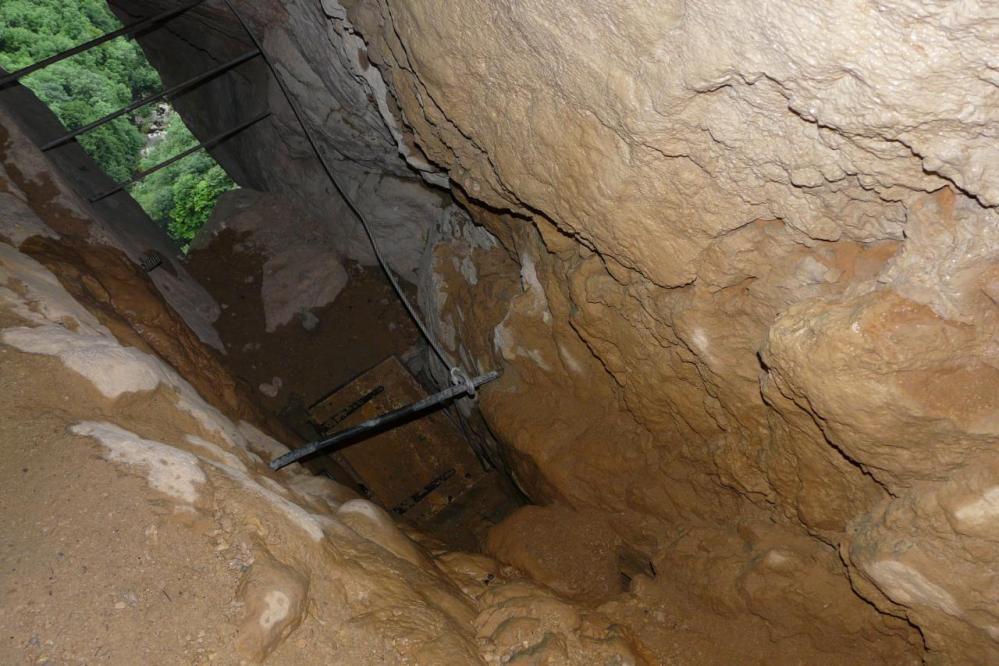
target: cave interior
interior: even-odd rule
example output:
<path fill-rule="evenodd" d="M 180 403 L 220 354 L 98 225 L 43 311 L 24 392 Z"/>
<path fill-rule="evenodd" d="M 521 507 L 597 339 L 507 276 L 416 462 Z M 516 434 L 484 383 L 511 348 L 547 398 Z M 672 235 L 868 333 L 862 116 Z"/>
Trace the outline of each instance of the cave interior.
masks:
<path fill-rule="evenodd" d="M 4 663 L 982 664 L 999 662 L 999 214 L 998 14 L 985 6 L 907 0 L 845 4 L 678 0 L 636 2 L 349 0 L 107 0 L 161 78 L 171 105 L 238 187 L 223 194 L 189 246 L 180 247 L 81 147 L 48 107 L 16 79 L 0 84 L 0 657 Z M 455 386 L 456 396 L 273 470 L 275 459 Z M 499 377 L 472 391 L 465 382 L 494 371 Z"/>

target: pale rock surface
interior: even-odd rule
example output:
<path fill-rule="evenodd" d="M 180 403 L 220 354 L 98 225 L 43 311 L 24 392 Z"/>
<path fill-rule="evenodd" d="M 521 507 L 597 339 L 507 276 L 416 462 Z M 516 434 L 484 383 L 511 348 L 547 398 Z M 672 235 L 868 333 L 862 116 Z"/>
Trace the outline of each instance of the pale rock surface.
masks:
<path fill-rule="evenodd" d="M 58 237 L 58 234 L 42 223 L 23 199 L 23 192 L 20 196 L 7 192 L 0 192 L 0 215 L 3 221 L 0 227 L 0 234 L 8 239 L 14 246 L 18 246 L 26 239 L 36 235 L 52 237 Z M 4 180 L 10 179 L 4 174 Z"/>
<path fill-rule="evenodd" d="M 106 448 L 106 458 L 110 461 L 141 468 L 151 487 L 178 500 L 192 504 L 198 499 L 198 487 L 208 480 L 199 465 L 197 456 L 161 443 L 145 439 L 114 424 L 93 422 L 82 422 L 72 426 L 70 430 L 75 434 L 96 439 Z"/>
<path fill-rule="evenodd" d="M 68 294 L 54 275 L 38 262 L 5 243 L 0 243 L 0 279 L 4 286 L 0 287 L 0 297 L 6 306 L 19 316 L 34 323 L 43 325 L 54 322 L 75 330 L 82 326 L 92 330 L 107 331 L 90 312 Z"/>
<path fill-rule="evenodd" d="M 270 558 L 257 559 L 241 582 L 236 594 L 245 607 L 244 618 L 237 645 L 239 651 L 255 661 L 262 661 L 301 624 L 307 605 L 309 579 L 299 572 Z"/>
<path fill-rule="evenodd" d="M 532 497 L 607 514 L 626 540 L 654 556 L 673 542 L 671 535 L 719 523 L 733 530 L 779 522 L 774 544 L 800 544 L 803 532 L 817 540 L 808 558 L 832 577 L 808 598 L 791 594 L 781 605 L 749 593 L 773 629 L 798 625 L 806 634 L 822 623 L 878 641 L 877 621 L 857 610 L 838 556 L 820 541 L 843 549 L 853 587 L 885 613 L 913 621 L 925 637 L 930 659 L 945 664 L 999 659 L 992 554 L 978 541 L 992 509 L 990 455 L 999 440 L 999 303 L 997 283 L 999 178 L 993 135 L 999 119 L 999 89 L 995 84 L 995 11 L 987 5 L 908 1 L 842 4 L 761 2 L 427 2 L 367 0 L 348 7 L 425 154 L 461 187 L 475 219 L 499 239 L 504 251 L 472 250 L 461 239 L 437 247 L 429 261 L 436 275 L 424 278 L 440 338 L 470 365 L 506 368 L 502 384 L 482 393 L 482 408 L 492 430 L 506 445 L 517 479 Z M 717 571 L 692 559 L 673 559 L 679 576 L 733 580 L 711 592 L 736 605 L 740 584 L 723 567 L 747 568 L 741 539 L 718 538 Z M 939 492 L 960 492 L 971 471 L 983 475 L 961 518 L 929 511 Z M 815 569 L 791 567 L 781 575 L 802 586 Z M 477 285 L 459 268 L 467 255 L 476 267 Z"/>
<path fill-rule="evenodd" d="M 0 335 L 3 342 L 25 352 L 53 355 L 57 356 L 71 369 L 90 380 L 104 396 L 114 399 L 127 392 L 153 390 L 159 383 L 161 374 L 146 354 L 134 349 L 124 348 L 109 340 L 107 333 L 90 334 L 68 331 L 59 325 L 48 325 L 32 328 L 19 327 L 6 329 Z"/>

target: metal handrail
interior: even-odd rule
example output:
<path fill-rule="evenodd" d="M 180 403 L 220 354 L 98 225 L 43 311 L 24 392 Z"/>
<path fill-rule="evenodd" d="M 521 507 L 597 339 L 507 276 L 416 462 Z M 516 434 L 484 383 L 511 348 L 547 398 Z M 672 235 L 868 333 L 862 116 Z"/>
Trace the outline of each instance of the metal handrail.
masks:
<path fill-rule="evenodd" d="M 244 130 L 271 115 L 269 110 L 238 126 L 201 143 L 150 168 L 136 173 L 129 179 L 98 195 L 89 199 L 90 203 L 95 203 L 121 191 L 130 185 L 204 148 L 208 148 Z"/>

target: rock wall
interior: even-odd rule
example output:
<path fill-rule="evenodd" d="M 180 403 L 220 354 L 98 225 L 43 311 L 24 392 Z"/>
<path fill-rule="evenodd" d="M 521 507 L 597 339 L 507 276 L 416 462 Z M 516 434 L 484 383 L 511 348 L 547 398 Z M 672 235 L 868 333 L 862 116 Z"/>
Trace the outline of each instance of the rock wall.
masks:
<path fill-rule="evenodd" d="M 807 532 L 816 557 L 882 612 L 918 626 L 932 660 L 951 663 L 988 662 L 999 655 L 995 492 L 999 417 L 999 252 L 994 135 L 999 117 L 993 8 L 945 3 L 633 2 L 629 3 L 360 0 L 347 6 L 425 155 L 447 171 L 476 221 L 501 241 L 492 249 L 457 240 L 435 250 L 435 295 L 442 339 L 463 342 L 462 354 L 482 367 L 505 366 L 503 384 L 483 393 L 482 408 L 521 484 L 533 498 L 607 514 L 631 542 L 673 564 L 677 577 L 725 579 L 726 557 L 744 581 L 765 539 L 735 536 L 752 526 L 777 523 L 788 541 Z M 750 611 L 766 615 L 765 600 L 748 596 Z M 841 601 L 854 593 L 845 587 L 820 593 Z M 721 582 L 707 596 L 738 596 Z M 784 601 L 809 616 L 791 594 Z"/>
<path fill-rule="evenodd" d="M 6 168 L 10 176 L 30 183 L 24 188 L 38 197 L 58 196 L 60 212 L 49 217 L 49 223 L 56 232 L 94 240 L 120 249 L 136 267 L 145 257 L 158 257 L 165 269 L 153 271 L 150 277 L 157 290 L 204 343 L 222 352 L 222 343 L 213 325 L 220 313 L 218 304 L 188 274 L 175 243 L 158 227 L 129 195 L 123 192 L 91 204 L 84 199 L 106 191 L 115 184 L 77 142 L 71 142 L 42 154 L 33 148 L 62 136 L 66 130 L 51 110 L 23 85 L 11 85 L 0 90 L 0 126 L 5 132 L 0 138 L 4 145 Z M 11 239 L 18 242 L 31 235 L 30 231 L 9 231 Z M 85 224 L 81 219 L 90 219 L 93 224 Z M 15 194 L 8 193 L 4 196 L 10 200 Z"/>
<path fill-rule="evenodd" d="M 191 246 L 193 252 L 208 249 L 221 233 L 228 231 L 247 240 L 239 245 L 266 258 L 261 270 L 260 295 L 265 318 L 264 327 L 266 334 L 313 309 L 321 307 L 335 300 L 348 281 L 348 273 L 337 259 L 336 239 L 327 225 L 313 218 L 305 211 L 278 196 L 241 188 L 220 196 L 211 218 L 199 231 Z M 281 216 L 290 216 L 296 219 L 295 234 L 289 235 L 286 227 L 272 223 Z"/>
<path fill-rule="evenodd" d="M 427 233 L 436 245 L 424 254 L 421 300 L 436 317 L 438 336 L 470 366 L 505 368 L 504 380 L 482 394 L 481 407 L 506 463 L 529 496 L 604 519 L 660 572 L 655 584 L 685 590 L 715 607 L 764 619 L 773 636 L 799 635 L 826 649 L 856 641 L 885 660 L 923 657 L 941 663 L 991 662 L 999 652 L 996 506 L 999 373 L 996 131 L 999 109 L 994 9 L 983 5 L 905 0 L 883 3 L 644 1 L 628 2 L 354 0 L 317 3 L 240 3 L 319 128 L 323 147 L 357 183 L 375 183 L 415 194 L 383 230 L 421 239 L 391 259 L 405 273 Z M 217 92 L 177 105 L 202 133 L 266 100 L 277 119 L 217 152 L 243 183 L 295 195 L 333 219 L 345 219 L 274 87 L 267 85 L 259 62 Z M 169 81 L 248 47 L 218 3 L 210 3 L 142 44 Z M 468 214 L 428 202 L 419 178 L 441 184 L 443 172 Z M 148 13 L 160 4 L 113 2 L 123 12 Z"/>

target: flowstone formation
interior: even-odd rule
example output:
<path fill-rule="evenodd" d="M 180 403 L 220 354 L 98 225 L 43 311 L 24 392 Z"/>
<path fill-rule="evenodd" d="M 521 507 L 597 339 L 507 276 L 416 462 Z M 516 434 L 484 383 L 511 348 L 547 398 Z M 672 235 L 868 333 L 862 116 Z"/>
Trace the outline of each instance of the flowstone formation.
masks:
<path fill-rule="evenodd" d="M 499 239 L 494 247 L 477 247 L 460 238 L 435 249 L 431 281 L 443 338 L 463 341 L 460 353 L 483 368 L 505 365 L 503 385 L 483 395 L 482 407 L 522 485 L 532 497 L 607 516 L 629 542 L 674 564 L 671 577 L 693 579 L 735 567 L 743 581 L 764 556 L 756 526 L 777 523 L 777 542 L 797 543 L 845 585 L 821 591 L 833 609 L 858 593 L 887 617 L 903 618 L 919 629 L 931 660 L 956 663 L 991 661 L 999 655 L 996 494 L 999 432 L 999 202 L 994 133 L 999 117 L 994 9 L 978 6 L 903 1 L 877 4 L 640 2 L 610 5 L 579 2 L 422 2 L 381 0 L 349 3 L 348 9 L 424 153 L 447 171 L 475 220 Z M 789 595 L 783 617 L 752 593 L 741 600 L 774 624 L 810 613 Z M 734 599 L 740 591 L 722 583 L 690 585 L 710 598 Z M 828 612 L 824 620 L 842 632 L 861 616 Z M 783 574 L 801 584 L 808 576 L 792 567 Z M 683 556 L 699 548 L 719 561 Z M 490 296 L 515 293 L 509 305 Z"/>

